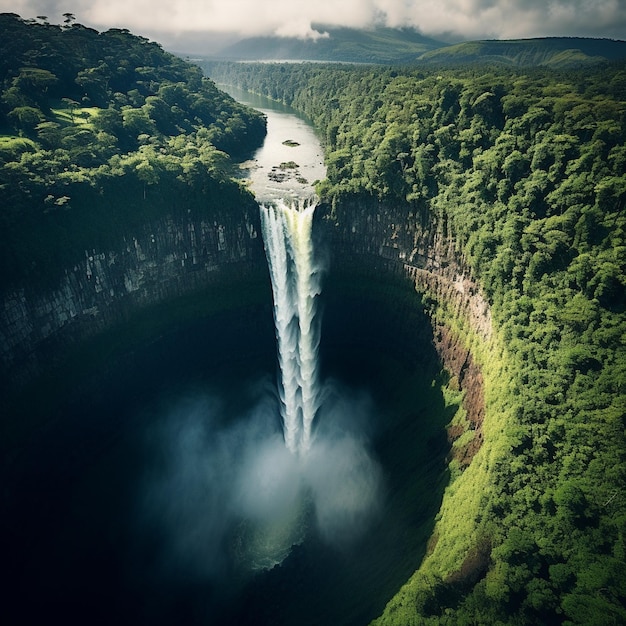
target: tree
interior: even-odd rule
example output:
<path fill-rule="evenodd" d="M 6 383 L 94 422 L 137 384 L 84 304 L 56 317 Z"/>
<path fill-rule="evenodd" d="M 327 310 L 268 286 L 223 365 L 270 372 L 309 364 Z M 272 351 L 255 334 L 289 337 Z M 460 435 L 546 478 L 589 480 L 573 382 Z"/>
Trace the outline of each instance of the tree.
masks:
<path fill-rule="evenodd" d="M 108 103 L 110 94 L 109 82 L 113 74 L 111 70 L 107 64 L 103 62 L 96 67 L 87 68 L 79 71 L 76 77 L 76 83 L 84 89 L 86 95 L 95 106 L 106 107 Z"/>
<path fill-rule="evenodd" d="M 123 107 L 122 112 L 123 124 L 124 130 L 128 132 L 130 136 L 136 138 L 142 134 L 146 134 L 151 135 L 156 133 L 156 127 L 153 120 L 151 120 L 146 111 L 141 108 Z"/>
<path fill-rule="evenodd" d="M 74 100 L 70 98 L 62 98 L 62 100 L 66 105 L 70 112 L 70 118 L 73 124 L 75 120 L 74 115 L 74 114 L 77 108 L 79 108 L 79 103 Z"/>
<path fill-rule="evenodd" d="M 50 88 L 56 85 L 59 81 L 58 77 L 49 70 L 33 67 L 20 68 L 20 73 L 12 82 L 12 86 L 38 107 L 45 111 L 49 111 L 48 92 Z"/>
<path fill-rule="evenodd" d="M 61 138 L 60 125 L 55 122 L 46 121 L 38 124 L 36 128 L 38 138 L 46 148 L 53 149 L 59 147 L 61 143 Z"/>
<path fill-rule="evenodd" d="M 14 109 L 8 113 L 7 117 L 14 127 L 20 131 L 24 131 L 28 134 L 33 132 L 39 123 L 43 121 L 45 117 L 41 111 L 37 108 L 29 106 L 22 106 Z"/>

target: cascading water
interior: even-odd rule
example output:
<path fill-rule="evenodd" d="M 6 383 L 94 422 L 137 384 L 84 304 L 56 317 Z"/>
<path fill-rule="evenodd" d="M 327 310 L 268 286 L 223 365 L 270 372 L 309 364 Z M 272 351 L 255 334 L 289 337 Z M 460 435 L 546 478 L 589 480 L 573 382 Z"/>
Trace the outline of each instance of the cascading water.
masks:
<path fill-rule="evenodd" d="M 313 425 L 318 408 L 320 395 L 318 373 L 319 322 L 316 318 L 316 298 L 321 291 L 320 273 L 315 263 L 312 236 L 312 227 L 315 204 L 295 202 L 290 205 L 281 200 L 274 204 L 261 206 L 261 218 L 266 254 L 270 271 L 274 301 L 274 313 L 281 379 L 280 383 L 281 409 L 286 447 L 293 453 L 304 454 L 309 450 L 312 442 Z"/>
<path fill-rule="evenodd" d="M 361 533 L 377 510 L 380 493 L 381 477 L 377 462 L 369 454 L 366 434 L 362 428 L 370 419 L 370 404 L 333 381 L 321 381 L 318 360 L 321 325 L 317 309 L 321 286 L 322 269 L 313 246 L 313 222 L 316 209 L 313 181 L 325 179 L 322 148 L 310 127 L 294 116 L 263 109 L 268 117 L 268 134 L 264 145 L 245 166 L 251 189 L 259 203 L 261 227 L 272 286 L 276 340 L 280 373 L 278 385 L 279 403 L 274 392 L 259 404 L 236 439 L 245 442 L 232 457 L 233 489 L 225 509 L 230 511 L 237 529 L 233 536 L 232 550 L 236 561 L 243 569 L 256 571 L 273 568 L 290 554 L 292 546 L 305 542 L 311 529 L 328 544 L 345 547 Z M 282 420 L 282 434 L 277 427 L 277 412 Z"/>

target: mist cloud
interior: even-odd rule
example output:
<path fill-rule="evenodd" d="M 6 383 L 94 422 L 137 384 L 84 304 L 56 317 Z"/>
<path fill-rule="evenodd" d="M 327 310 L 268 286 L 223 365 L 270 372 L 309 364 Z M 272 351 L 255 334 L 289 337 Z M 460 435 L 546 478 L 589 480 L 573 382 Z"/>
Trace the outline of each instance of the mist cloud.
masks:
<path fill-rule="evenodd" d="M 353 27 L 366 27 L 376 24 L 384 24 L 392 27 L 413 26 L 426 35 L 459 41 L 480 38 L 517 38 L 545 36 L 585 36 L 623 38 L 626 31 L 626 5 L 620 0 L 467 0 L 318 0 L 313 3 L 303 3 L 290 0 L 89 0 L 0 0 L 0 10 L 18 13 L 26 18 L 47 15 L 53 23 L 62 21 L 61 13 L 72 12 L 80 23 L 103 30 L 110 27 L 121 27 L 156 39 L 165 45 L 184 46 L 185 40 L 199 47 L 203 38 L 205 46 L 210 47 L 210 40 L 221 32 L 235 36 L 272 35 L 317 38 L 325 32 L 313 29 L 314 24 L 341 25 Z"/>
<path fill-rule="evenodd" d="M 147 550 L 151 555 L 153 575 L 160 577 L 179 576 L 216 579 L 232 568 L 243 572 L 272 566 L 286 557 L 292 546 L 302 541 L 312 532 L 335 549 L 347 549 L 354 545 L 377 517 L 382 499 L 382 472 L 369 447 L 374 408 L 368 398 L 329 383 L 326 387 L 313 443 L 307 455 L 295 455 L 286 448 L 281 428 L 277 392 L 267 384 L 246 391 L 257 395 L 253 408 L 236 418 L 228 416 L 217 395 L 196 395 L 181 399 L 154 419 L 154 424 L 145 437 L 146 473 L 137 490 L 136 533 L 158 538 Z"/>

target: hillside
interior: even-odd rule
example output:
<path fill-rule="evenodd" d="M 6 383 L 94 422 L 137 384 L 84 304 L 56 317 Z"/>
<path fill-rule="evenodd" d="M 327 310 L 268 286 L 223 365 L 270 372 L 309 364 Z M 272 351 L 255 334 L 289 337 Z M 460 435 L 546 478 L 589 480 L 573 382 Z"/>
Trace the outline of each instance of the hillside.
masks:
<path fill-rule="evenodd" d="M 626 41 L 603 39 L 560 37 L 547 37 L 534 39 L 512 40 L 493 40 L 468 42 L 452 45 L 426 52 L 417 59 L 418 63 L 451 65 L 479 64 L 490 63 L 518 67 L 547 66 L 555 68 L 562 68 L 617 60 L 626 58 Z"/>
<path fill-rule="evenodd" d="M 380 27 L 370 30 L 317 26 L 318 32 L 328 34 L 314 41 L 295 38 L 269 37 L 256 37 L 245 39 L 222 50 L 215 58 L 235 60 L 301 60 L 360 63 L 439 65 L 497 64 L 514 67 L 546 66 L 556 68 L 563 68 L 594 64 L 626 58 L 626 42 L 617 40 L 565 37 L 550 37 L 533 39 L 472 41 L 449 45 L 424 36 L 411 29 L 393 29 Z"/>
<path fill-rule="evenodd" d="M 0 14 L 0 206 L 0 285 L 4 286 L 28 278 L 37 282 L 47 278 L 75 259 L 94 236 L 100 241 L 115 238 L 122 223 L 136 223 L 187 198 L 190 204 L 205 211 L 210 197 L 219 197 L 224 204 L 250 202 L 252 197 L 231 179 L 231 155 L 245 155 L 261 143 L 265 133 L 264 116 L 235 102 L 201 74 L 201 69 L 163 51 L 160 45 L 117 28 L 101 33 L 78 24 L 60 25 L 27 22 L 13 14 Z"/>
<path fill-rule="evenodd" d="M 369 30 L 361 30 L 349 28 L 313 25 L 316 30 L 325 35 L 315 40 L 307 40 L 284 37 L 256 37 L 245 39 L 222 50 L 216 57 L 227 59 L 256 60 L 310 60 L 336 62 L 369 63 L 403 63 L 410 62 L 426 51 L 438 48 L 446 44 L 424 36 L 410 28 L 398 29 L 379 27 Z"/>

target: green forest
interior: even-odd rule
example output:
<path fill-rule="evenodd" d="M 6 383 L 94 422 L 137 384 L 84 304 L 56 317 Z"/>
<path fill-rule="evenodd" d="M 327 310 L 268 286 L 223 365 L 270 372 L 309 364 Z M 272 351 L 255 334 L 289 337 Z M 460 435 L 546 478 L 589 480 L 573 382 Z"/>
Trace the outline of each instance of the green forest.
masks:
<path fill-rule="evenodd" d="M 451 237 L 491 305 L 497 351 L 488 354 L 473 346 L 487 382 L 489 432 L 480 454 L 467 468 L 454 467 L 450 489 L 469 495 L 453 513 L 442 511 L 425 560 L 375 623 L 382 625 L 556 624 L 615 625 L 626 623 L 626 67 L 622 61 L 577 70 L 519 69 L 485 66 L 442 68 L 304 64 L 206 64 L 206 71 L 166 52 L 159 45 L 118 28 L 99 33 L 77 23 L 70 13 L 61 26 L 4 13 L 0 15 L 0 289 L 25 284 L 51 283 L 89 247 L 106 246 L 127 228 L 175 210 L 209 211 L 255 205 L 254 197 L 234 176 L 234 164 L 263 142 L 265 118 L 219 91 L 213 81 L 233 84 L 292 106 L 308 118 L 322 137 L 329 176 L 316 188 L 332 219 L 341 220 L 343 207 L 356 201 L 368 212 L 383 204 L 398 206 L 408 219 L 431 225 Z M 456 322 L 443 305 L 424 297 L 425 307 L 453 327 Z"/>
<path fill-rule="evenodd" d="M 166 52 L 157 44 L 118 28 L 100 33 L 75 22 L 73 15 L 67 13 L 64 25 L 53 25 L 44 20 L 22 20 L 18 15 L 0 13 L 0 281 L 0 285 L 52 279 L 86 247 L 116 240 L 124 225 L 142 223 L 154 215 L 182 204 L 185 198 L 194 205 L 233 207 L 252 202 L 252 196 L 232 179 L 232 157 L 245 155 L 260 144 L 266 132 L 263 115 L 237 103 L 205 77 L 200 68 Z"/>
<path fill-rule="evenodd" d="M 624 430 L 626 426 L 626 67 L 623 63 L 562 72 L 539 69 L 513 70 L 485 66 L 460 69 L 383 68 L 344 66 L 215 64 L 207 68 L 211 77 L 282 101 L 305 114 L 320 132 L 325 145 L 328 177 L 317 190 L 339 221 L 344 202 L 359 198 L 365 211 L 381 202 L 404 207 L 408 219 L 430 221 L 453 237 L 461 255 L 488 296 L 502 353 L 483 358 L 483 365 L 498 358 L 506 380 L 493 385 L 489 409 L 495 428 L 490 437 L 491 460 L 473 474 L 474 490 L 482 489 L 476 511 L 456 509 L 455 519 L 467 541 L 461 559 L 443 546 L 435 551 L 389 605 L 377 624 L 622 624 L 626 622 L 626 475 Z M 447 529 L 445 517 L 440 520 L 440 535 Z"/>

